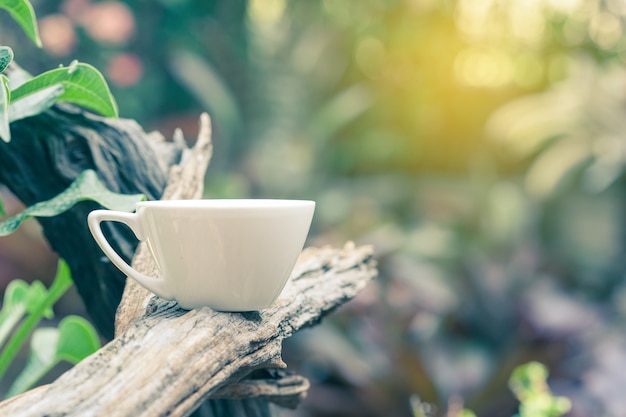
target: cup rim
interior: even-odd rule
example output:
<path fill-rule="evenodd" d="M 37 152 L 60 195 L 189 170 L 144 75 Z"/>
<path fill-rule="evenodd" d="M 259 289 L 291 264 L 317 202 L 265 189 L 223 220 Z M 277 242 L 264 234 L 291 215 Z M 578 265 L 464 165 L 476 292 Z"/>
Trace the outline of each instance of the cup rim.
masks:
<path fill-rule="evenodd" d="M 227 210 L 240 209 L 270 209 L 285 208 L 308 207 L 315 206 L 315 201 L 309 200 L 285 199 L 265 199 L 243 198 L 241 199 L 188 199 L 160 200 L 142 201 L 135 204 L 137 208 L 143 207 L 150 208 L 177 208 L 181 209 L 188 208 L 194 208 L 229 209 Z"/>

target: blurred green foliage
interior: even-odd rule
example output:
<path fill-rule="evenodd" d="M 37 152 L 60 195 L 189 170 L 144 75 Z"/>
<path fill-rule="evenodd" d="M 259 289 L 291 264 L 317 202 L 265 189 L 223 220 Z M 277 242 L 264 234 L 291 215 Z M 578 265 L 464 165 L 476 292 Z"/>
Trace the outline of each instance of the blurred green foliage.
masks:
<path fill-rule="evenodd" d="M 41 320 L 54 318 L 53 305 L 73 286 L 69 268 L 64 261 L 60 260 L 54 281 L 48 290 L 40 281 L 35 281 L 30 284 L 18 279 L 11 281 L 5 292 L 0 318 L 0 380 L 4 377 L 10 366 L 15 366 L 15 360 L 23 345 L 30 339 L 29 357 L 23 368 L 10 386 L 5 398 L 12 397 L 29 389 L 57 365 L 60 361 L 66 361 L 74 365 L 99 349 L 101 345 L 95 328 L 84 318 L 72 315 L 66 317 L 61 320 L 58 327 L 37 327 Z"/>
<path fill-rule="evenodd" d="M 16 51 L 16 60 L 35 73 L 75 58 L 102 69 L 119 104 L 120 115 L 169 134 L 178 125 L 192 141 L 200 111 L 209 110 L 215 122 L 215 154 L 207 178 L 206 197 L 266 197 L 311 198 L 318 202 L 311 244 L 340 244 L 349 239 L 376 245 L 381 278 L 322 327 L 288 341 L 285 358 L 314 381 L 309 399 L 298 412 L 300 416 L 404 416 L 410 413 L 408 400 L 413 393 L 442 410 L 455 395 L 480 416 L 513 415 L 517 402 L 505 386 L 514 367 L 533 359 L 549 365 L 553 392 L 572 398 L 572 416 L 621 416 L 626 403 L 619 389 L 626 381 L 619 371 L 626 363 L 626 339 L 620 330 L 626 319 L 624 192 L 624 69 L 626 8 L 621 0 L 345 0 L 129 0 L 125 1 L 51 0 L 35 2 L 45 54 L 16 46 L 25 41 L 8 23 L 0 22 L 0 39 Z"/>
<path fill-rule="evenodd" d="M 570 400 L 564 397 L 555 397 L 550 390 L 547 384 L 548 372 L 547 368 L 542 364 L 535 362 L 530 363 L 519 366 L 514 370 L 509 381 L 509 387 L 513 391 L 520 402 L 519 413 L 514 417 L 558 417 L 568 412 L 571 408 L 571 404 Z"/>
<path fill-rule="evenodd" d="M 571 401 L 565 397 L 558 397 L 553 395 L 547 383 L 548 371 L 544 364 L 536 362 L 530 362 L 514 368 L 507 384 L 520 403 L 519 412 L 512 417 L 559 417 L 571 410 Z M 463 403 L 458 398 L 452 397 L 444 414 L 436 412 L 436 408 L 429 404 L 423 402 L 415 395 L 410 398 L 412 417 L 432 417 L 436 415 L 444 415 L 448 417 L 477 417 L 474 412 L 463 407 Z"/>

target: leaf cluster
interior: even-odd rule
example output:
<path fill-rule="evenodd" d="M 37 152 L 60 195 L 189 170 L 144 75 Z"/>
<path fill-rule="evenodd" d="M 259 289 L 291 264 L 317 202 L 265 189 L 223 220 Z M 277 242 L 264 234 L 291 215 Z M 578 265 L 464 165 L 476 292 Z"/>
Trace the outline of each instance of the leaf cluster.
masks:
<path fill-rule="evenodd" d="M 2 310 L 0 310 L 0 344 L 3 348 L 0 354 L 0 378 L 2 378 L 22 346 L 32 332 L 29 357 L 25 367 L 11 386 L 7 395 L 9 397 L 19 394 L 29 389 L 43 376 L 62 360 L 75 364 L 101 347 L 100 341 L 94 328 L 87 320 L 78 316 L 68 316 L 61 321 L 58 328 L 48 327 L 35 328 L 43 318 L 51 319 L 54 315 L 52 307 L 56 302 L 72 285 L 72 281 L 69 268 L 65 262 L 61 260 L 54 280 L 50 288 L 46 289 L 41 282 L 35 281 L 31 284 L 21 280 L 12 280 L 5 292 Z"/>
<path fill-rule="evenodd" d="M 538 362 L 530 362 L 516 368 L 512 373 L 509 382 L 509 386 L 520 402 L 519 412 L 515 417 L 559 417 L 568 412 L 571 408 L 571 403 L 569 399 L 565 397 L 554 396 L 547 383 L 548 373 L 546 366 Z"/>
<path fill-rule="evenodd" d="M 96 331 L 88 321 L 78 316 L 68 316 L 62 320 L 57 328 L 35 328 L 43 318 L 51 319 L 54 315 L 52 308 L 58 299 L 69 289 L 72 284 L 69 268 L 65 262 L 61 261 L 54 282 L 48 290 L 39 280 L 29 284 L 21 280 L 13 280 L 6 288 L 2 310 L 0 310 L 0 346 L 3 346 L 0 356 L 0 380 L 31 333 L 30 353 L 26 366 L 10 388 L 8 396 L 16 395 L 27 390 L 58 363 L 64 361 L 74 364 L 98 349 L 100 344 Z M 86 170 L 63 192 L 49 200 L 38 203 L 27 208 L 18 214 L 0 223 L 0 237 L 14 232 L 24 220 L 33 217 L 51 217 L 63 213 L 78 202 L 86 200 L 96 201 L 104 207 L 127 211 L 132 211 L 136 203 L 144 199 L 144 195 L 123 195 L 111 192 L 100 182 L 94 170 Z"/>
<path fill-rule="evenodd" d="M 14 54 L 10 47 L 0 45 L 0 137 L 6 142 L 11 141 L 10 123 L 22 119 L 36 115 L 48 109 L 57 102 L 65 102 L 75 104 L 109 117 L 118 117 L 118 107 L 102 74 L 91 65 L 74 61 L 68 66 L 50 70 L 34 77 L 23 71 L 17 76 L 10 79 L 3 73 L 13 60 Z M 35 15 L 32 6 L 28 0 L 0 0 L 0 7 L 8 11 L 29 37 L 36 45 L 41 46 L 41 41 L 38 34 Z"/>
<path fill-rule="evenodd" d="M 30 337 L 30 352 L 25 367 L 9 389 L 8 396 L 14 396 L 29 389 L 59 362 L 64 361 L 75 364 L 100 348 L 100 341 L 96 331 L 90 323 L 82 317 L 70 316 L 63 318 L 57 327 L 38 327 L 41 320 L 54 318 L 53 306 L 72 284 L 69 266 L 61 259 L 53 282 L 49 289 L 37 280 L 30 284 L 22 280 L 13 280 L 6 289 L 0 315 L 0 379 L 2 378 L 20 350 Z M 19 68 L 12 68 L 10 80 L 5 73 L 13 61 L 14 53 L 10 47 L 0 45 L 0 138 L 6 142 L 11 140 L 10 123 L 44 112 L 59 101 L 75 104 L 109 117 L 117 117 L 118 111 L 117 105 L 102 74 L 91 65 L 74 61 L 69 66 L 56 68 L 34 77 Z M 128 211 L 134 210 L 135 203 L 144 199 L 144 195 L 123 195 L 111 192 L 100 182 L 94 170 L 86 170 L 64 191 L 52 199 L 32 205 L 20 213 L 0 223 L 0 237 L 14 232 L 24 220 L 33 217 L 51 217 L 62 213 L 84 199 L 94 201 L 107 208 Z M 40 47 L 42 43 L 38 33 L 35 13 L 29 0 L 0 0 L 0 8 L 7 11 L 36 45 Z M 0 216 L 7 216 L 0 198 Z"/>

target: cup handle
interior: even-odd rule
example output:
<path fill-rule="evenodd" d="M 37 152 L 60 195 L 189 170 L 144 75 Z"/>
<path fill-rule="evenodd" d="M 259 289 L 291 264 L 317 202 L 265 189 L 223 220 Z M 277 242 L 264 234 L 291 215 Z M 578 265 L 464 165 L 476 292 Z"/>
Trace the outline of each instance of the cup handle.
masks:
<path fill-rule="evenodd" d="M 114 221 L 122 223 L 129 227 L 140 241 L 144 241 L 146 237 L 144 230 L 138 220 L 138 215 L 135 213 L 130 213 L 108 210 L 94 210 L 89 213 L 88 218 L 88 226 L 96 242 L 103 251 L 115 266 L 128 276 L 135 280 L 144 287 L 156 295 L 166 300 L 173 300 L 174 296 L 168 287 L 164 279 L 155 278 L 141 273 L 133 268 L 117 254 L 106 239 L 102 231 L 100 223 L 104 221 Z"/>

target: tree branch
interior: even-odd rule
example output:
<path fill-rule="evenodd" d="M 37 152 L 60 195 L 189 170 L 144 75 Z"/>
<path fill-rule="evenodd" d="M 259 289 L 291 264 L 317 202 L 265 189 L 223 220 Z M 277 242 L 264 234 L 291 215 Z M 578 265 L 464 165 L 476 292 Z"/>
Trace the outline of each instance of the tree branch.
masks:
<path fill-rule="evenodd" d="M 31 417 L 100 415 L 113 416 L 187 416 L 209 398 L 224 397 L 224 386 L 236 384 L 254 370 L 284 366 L 281 359 L 282 341 L 298 330 L 318 323 L 323 316 L 356 295 L 376 273 L 371 248 L 348 245 L 344 249 L 310 248 L 304 251 L 285 289 L 273 306 L 260 312 L 242 313 L 223 313 L 204 308 L 187 311 L 180 309 L 175 302 L 167 302 L 155 297 L 151 299 L 147 307 L 147 314 L 129 327 L 125 332 L 47 387 L 0 405 L 2 415 Z M 246 395 L 253 391 L 244 381 Z M 232 392 L 239 388 L 227 388 Z"/>

